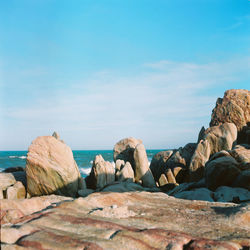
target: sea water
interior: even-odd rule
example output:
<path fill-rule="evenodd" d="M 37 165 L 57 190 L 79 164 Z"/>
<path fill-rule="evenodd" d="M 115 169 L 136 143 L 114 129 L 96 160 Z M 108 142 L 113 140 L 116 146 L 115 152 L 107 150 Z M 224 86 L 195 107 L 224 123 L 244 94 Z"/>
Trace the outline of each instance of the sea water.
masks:
<path fill-rule="evenodd" d="M 113 157 L 113 151 L 111 150 L 73 150 L 73 155 L 76 162 L 79 168 L 82 177 L 86 177 L 90 173 L 93 162 L 95 156 L 101 154 L 103 157 L 105 161 L 110 161 L 114 166 Z M 26 163 L 27 153 L 27 151 L 0 151 L 0 172 L 1 172 L 5 169 L 11 167 L 16 167 L 18 166 L 25 167 Z M 153 157 L 153 156 L 161 150 L 146 150 L 149 163 L 149 165 L 151 161 Z"/>

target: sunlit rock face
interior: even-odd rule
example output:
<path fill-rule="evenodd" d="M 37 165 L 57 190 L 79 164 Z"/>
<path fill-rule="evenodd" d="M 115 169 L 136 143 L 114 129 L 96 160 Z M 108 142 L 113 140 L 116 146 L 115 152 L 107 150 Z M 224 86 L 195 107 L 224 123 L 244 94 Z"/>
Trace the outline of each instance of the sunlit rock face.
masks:
<path fill-rule="evenodd" d="M 30 146 L 28 151 L 27 158 L 26 168 L 27 184 L 27 189 L 28 193 L 32 196 L 38 196 L 42 195 L 55 194 L 76 197 L 78 189 L 80 180 L 80 173 L 76 163 L 73 157 L 71 149 L 64 143 L 52 136 L 42 136 L 35 139 Z"/>

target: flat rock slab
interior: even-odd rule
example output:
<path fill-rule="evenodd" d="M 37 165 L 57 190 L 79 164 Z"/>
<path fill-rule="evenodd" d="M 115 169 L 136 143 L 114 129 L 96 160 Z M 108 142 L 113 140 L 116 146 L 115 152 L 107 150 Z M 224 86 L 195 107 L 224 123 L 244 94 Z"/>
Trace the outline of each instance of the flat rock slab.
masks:
<path fill-rule="evenodd" d="M 159 249 L 238 249 L 250 247 L 250 205 L 246 203 L 240 204 L 183 200 L 171 197 L 163 193 L 136 192 L 118 193 L 108 192 L 106 193 L 94 193 L 85 198 L 80 198 L 73 200 L 66 200 L 58 199 L 59 202 L 42 209 L 31 214 L 23 213 L 9 223 L 5 223 L 5 215 L 1 215 L 2 226 L 1 231 L 1 249 L 21 249 L 25 248 L 38 249 Z M 16 199 L 15 207 L 12 201 L 10 209 L 18 206 L 21 201 Z M 6 200 L 3 208 L 7 210 L 8 205 Z M 25 202 L 33 202 L 31 198 Z M 45 196 L 40 199 L 46 200 Z M 46 197 L 51 200 L 50 196 Z"/>

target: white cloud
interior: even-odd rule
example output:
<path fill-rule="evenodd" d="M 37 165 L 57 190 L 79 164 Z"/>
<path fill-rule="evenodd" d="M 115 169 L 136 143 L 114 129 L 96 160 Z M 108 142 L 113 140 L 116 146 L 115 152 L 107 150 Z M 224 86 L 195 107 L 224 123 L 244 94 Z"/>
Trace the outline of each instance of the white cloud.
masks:
<path fill-rule="evenodd" d="M 47 134 L 57 130 L 66 141 L 75 149 L 111 148 L 116 141 L 127 136 L 134 136 L 143 139 L 146 147 L 157 148 L 168 148 L 184 144 L 196 140 L 199 129 L 202 125 L 208 125 L 212 109 L 218 96 L 222 95 L 230 83 L 239 82 L 243 74 L 249 70 L 249 58 L 245 58 L 226 62 L 201 64 L 164 61 L 145 64 L 139 72 L 125 77 L 121 72 L 106 71 L 98 72 L 91 77 L 71 84 L 65 89 L 58 89 L 56 96 L 44 97 L 25 105 L 5 110 L 3 123 L 5 132 L 1 135 L 1 142 L 0 149 L 16 144 L 26 149 L 34 137 Z"/>

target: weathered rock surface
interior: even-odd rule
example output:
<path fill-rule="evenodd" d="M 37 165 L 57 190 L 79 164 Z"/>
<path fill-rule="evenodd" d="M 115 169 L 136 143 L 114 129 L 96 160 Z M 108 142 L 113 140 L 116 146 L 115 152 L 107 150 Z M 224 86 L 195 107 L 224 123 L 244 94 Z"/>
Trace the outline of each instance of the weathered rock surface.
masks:
<path fill-rule="evenodd" d="M 247 170 L 243 171 L 239 174 L 235 180 L 232 185 L 234 187 L 241 187 L 249 190 L 250 192 L 250 170 Z"/>
<path fill-rule="evenodd" d="M 249 235 L 250 231 L 250 205 L 246 203 L 240 205 L 229 203 L 218 203 L 177 199 L 162 193 L 134 192 L 126 193 L 94 193 L 85 198 L 81 198 L 71 201 L 64 201 L 52 203 L 48 201 L 49 207 L 42 206 L 32 210 L 37 212 L 16 215 L 15 219 L 5 221 L 7 210 L 2 218 L 1 239 L 1 248 L 20 249 L 24 248 L 43 249 L 129 249 L 241 249 L 248 249 L 250 245 Z M 23 201 L 4 200 L 4 207 L 23 207 Z M 46 197 L 35 197 L 24 201 L 27 207 L 32 207 L 33 199 L 40 199 L 45 203 Z"/>
<path fill-rule="evenodd" d="M 26 198 L 26 190 L 24 186 L 21 182 L 17 181 L 19 182 L 17 182 L 12 186 L 8 187 L 6 191 L 6 199 L 22 199 Z"/>
<path fill-rule="evenodd" d="M 233 157 L 227 156 L 223 157 L 217 158 L 216 159 L 208 162 L 205 167 L 205 178 L 206 186 L 210 189 L 214 191 L 217 187 L 222 186 L 231 186 L 240 173 L 240 171 L 238 168 L 238 164 Z"/>
<path fill-rule="evenodd" d="M 134 151 L 135 169 L 135 181 L 139 182 L 141 179 L 143 187 L 154 187 L 156 186 L 155 181 L 153 177 L 152 173 L 149 167 L 148 162 L 147 156 L 145 148 L 143 144 L 138 144 L 135 149 Z"/>
<path fill-rule="evenodd" d="M 240 168 L 243 170 L 250 170 L 250 145 L 236 145 L 230 152 L 229 150 L 230 155 L 234 157 L 236 160 L 236 161 L 240 163 Z"/>
<path fill-rule="evenodd" d="M 123 165 L 121 165 L 119 170 L 117 170 L 115 176 L 116 174 L 116 180 L 119 181 L 129 181 L 134 182 L 134 172 L 132 167 L 130 163 L 131 162 L 127 162 Z M 118 161 L 120 161 L 119 159 Z M 116 169 L 118 169 L 117 167 Z"/>
<path fill-rule="evenodd" d="M 85 179 L 86 181 L 87 187 L 90 189 L 98 189 L 102 188 L 106 185 L 115 181 L 115 170 L 111 163 L 107 161 L 105 161 L 101 155 L 97 155 L 94 160 L 90 175 Z"/>
<path fill-rule="evenodd" d="M 11 173 L 0 173 L 0 189 L 5 190 L 10 186 L 14 185 L 16 182 L 14 175 Z"/>
<path fill-rule="evenodd" d="M 42 136 L 35 139 L 32 143 L 29 149 L 27 157 L 26 169 L 27 183 L 27 190 L 32 196 L 36 196 L 50 194 L 54 193 L 56 194 L 74 197 L 77 195 L 78 185 L 79 187 L 80 173 L 76 163 L 73 157 L 71 149 L 65 144 L 58 140 L 52 136 Z"/>
<path fill-rule="evenodd" d="M 124 162 L 130 162 L 134 170 L 135 163 L 134 165 L 134 152 L 135 148 L 137 145 L 142 143 L 142 140 L 131 137 L 129 137 L 121 140 L 115 144 L 113 151 L 113 155 L 114 161 L 115 162 L 119 159 L 124 160 Z"/>
<path fill-rule="evenodd" d="M 250 193 L 247 189 L 241 188 L 234 188 L 226 186 L 221 186 L 217 188 L 214 194 L 214 197 L 215 201 L 221 202 L 225 202 L 242 201 L 250 201 Z"/>
<path fill-rule="evenodd" d="M 244 125 L 245 127 L 249 121 L 250 123 L 250 92 L 249 90 L 237 89 L 233 89 L 225 91 L 223 99 L 218 97 L 216 104 L 216 107 L 213 109 L 210 124 L 210 126 L 215 126 L 225 122 L 231 122 L 235 124 L 239 133 L 238 143 L 240 143 L 245 140 L 242 137 L 241 130 L 242 132 Z M 246 139 L 246 135 L 243 135 L 245 138 Z"/>
<path fill-rule="evenodd" d="M 150 164 L 150 169 L 154 177 L 155 181 L 158 181 L 160 177 L 164 172 L 167 167 L 166 164 L 167 161 L 175 151 L 171 150 L 166 150 L 168 151 L 164 151 L 158 152 L 158 153 L 154 155 Z"/>
<path fill-rule="evenodd" d="M 203 134 L 203 138 L 198 144 L 190 163 L 189 170 L 189 175 L 190 181 L 197 181 L 203 177 L 205 163 L 208 161 L 210 156 L 214 154 L 223 150 L 231 150 L 234 143 L 235 143 L 237 136 L 237 130 L 236 126 L 232 123 L 224 123 L 224 124 L 217 126 L 212 127 L 205 130 Z"/>

